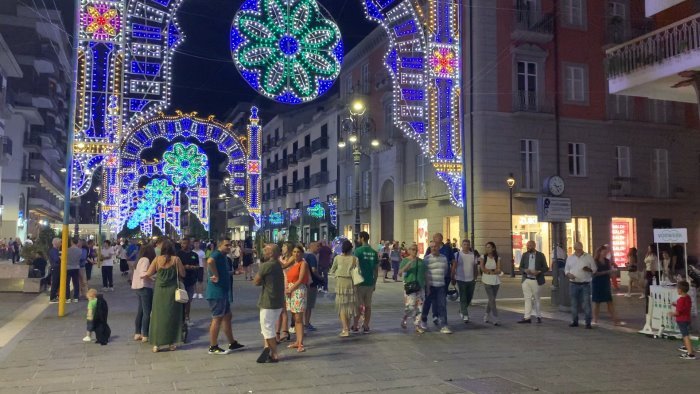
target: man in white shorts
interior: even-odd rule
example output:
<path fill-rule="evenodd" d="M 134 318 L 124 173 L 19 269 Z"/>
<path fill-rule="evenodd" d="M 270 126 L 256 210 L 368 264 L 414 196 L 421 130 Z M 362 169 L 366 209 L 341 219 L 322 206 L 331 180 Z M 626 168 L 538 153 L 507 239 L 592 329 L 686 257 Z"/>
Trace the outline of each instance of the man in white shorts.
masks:
<path fill-rule="evenodd" d="M 276 323 L 285 302 L 284 295 L 284 274 L 281 266 L 278 261 L 280 255 L 280 251 L 278 246 L 274 244 L 269 244 L 264 247 L 263 253 L 264 261 L 254 279 L 255 286 L 262 286 L 262 291 L 258 302 L 261 331 L 264 339 L 264 347 L 263 351 L 256 361 L 259 363 L 274 363 L 278 362 L 278 358 L 276 336 Z"/>

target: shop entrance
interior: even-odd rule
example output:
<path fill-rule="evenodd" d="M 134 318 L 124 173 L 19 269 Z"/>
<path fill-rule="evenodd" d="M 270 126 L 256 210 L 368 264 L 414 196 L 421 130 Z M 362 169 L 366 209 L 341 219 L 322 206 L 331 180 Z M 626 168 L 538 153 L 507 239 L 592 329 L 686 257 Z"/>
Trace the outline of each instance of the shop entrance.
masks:
<path fill-rule="evenodd" d="M 380 203 L 381 215 L 381 235 L 380 239 L 394 241 L 394 186 L 392 180 L 386 180 L 382 186 Z"/>

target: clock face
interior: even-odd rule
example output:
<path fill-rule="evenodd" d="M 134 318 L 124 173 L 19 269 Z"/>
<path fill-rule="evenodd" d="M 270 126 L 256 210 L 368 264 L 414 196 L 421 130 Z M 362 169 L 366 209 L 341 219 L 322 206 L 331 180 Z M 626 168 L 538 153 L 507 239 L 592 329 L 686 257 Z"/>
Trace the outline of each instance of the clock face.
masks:
<path fill-rule="evenodd" d="M 550 193 L 555 196 L 559 196 L 564 193 L 565 188 L 565 184 L 563 179 L 559 176 L 553 176 L 549 178 L 548 187 Z"/>

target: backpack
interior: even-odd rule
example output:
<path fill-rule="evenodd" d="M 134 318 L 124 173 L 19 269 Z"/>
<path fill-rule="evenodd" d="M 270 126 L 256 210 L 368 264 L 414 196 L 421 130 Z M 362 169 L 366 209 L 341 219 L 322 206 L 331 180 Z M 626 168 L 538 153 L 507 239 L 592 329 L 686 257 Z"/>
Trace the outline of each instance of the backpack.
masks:
<path fill-rule="evenodd" d="M 96 342 L 102 345 L 106 345 L 110 338 L 111 334 L 111 330 L 107 322 L 108 312 L 108 305 L 106 301 L 101 294 L 97 294 L 97 302 L 95 310 L 95 315 L 93 319 L 93 326 L 96 338 Z"/>

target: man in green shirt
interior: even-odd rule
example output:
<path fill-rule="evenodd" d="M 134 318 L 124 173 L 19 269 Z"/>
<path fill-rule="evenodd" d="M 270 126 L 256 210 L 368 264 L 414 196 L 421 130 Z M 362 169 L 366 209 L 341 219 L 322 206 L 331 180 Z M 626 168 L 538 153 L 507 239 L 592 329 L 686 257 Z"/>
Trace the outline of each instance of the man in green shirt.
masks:
<path fill-rule="evenodd" d="M 208 283 L 206 291 L 206 295 L 212 314 L 212 321 L 210 327 L 210 345 L 208 353 L 218 355 L 227 354 L 244 346 L 234 339 L 231 320 L 232 316 L 230 304 L 232 300 L 231 286 L 231 282 L 226 256 L 230 251 L 232 243 L 230 239 L 224 238 L 218 242 L 218 249 L 211 254 L 207 261 Z M 218 338 L 221 326 L 229 342 L 229 349 L 221 349 L 218 345 Z"/>
<path fill-rule="evenodd" d="M 265 346 L 263 351 L 257 360 L 258 363 L 274 363 L 278 361 L 276 333 L 276 323 L 279 317 L 285 302 L 284 293 L 285 289 L 284 282 L 284 273 L 279 262 L 280 251 L 278 246 L 274 244 L 267 244 L 263 250 L 264 261 L 254 279 L 255 286 L 262 286 L 262 291 L 259 298 L 258 305 L 260 312 L 259 316 L 260 320 L 261 332 L 264 338 Z"/>
<path fill-rule="evenodd" d="M 360 246 L 355 249 L 354 255 L 358 258 L 360 271 L 364 280 L 357 288 L 358 311 L 355 316 L 352 331 L 356 332 L 359 331 L 358 325 L 362 308 L 364 306 L 364 312 L 363 333 L 370 333 L 369 323 L 370 325 L 372 296 L 376 286 L 376 282 L 378 275 L 379 261 L 377 252 L 369 245 L 369 234 L 363 230 L 359 235 Z"/>

